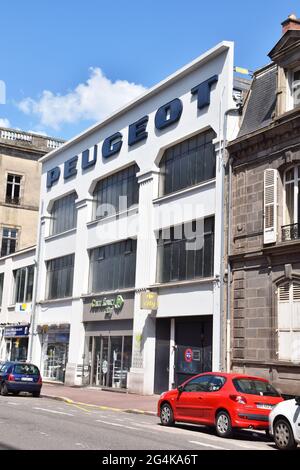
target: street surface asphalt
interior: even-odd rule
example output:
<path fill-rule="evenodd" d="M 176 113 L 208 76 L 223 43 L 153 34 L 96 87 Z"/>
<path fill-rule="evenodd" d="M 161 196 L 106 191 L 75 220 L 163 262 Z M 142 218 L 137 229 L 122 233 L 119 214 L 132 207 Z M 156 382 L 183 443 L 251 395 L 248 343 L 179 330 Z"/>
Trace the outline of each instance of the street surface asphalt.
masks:
<path fill-rule="evenodd" d="M 33 450 L 162 450 L 275 450 L 274 443 L 268 440 L 264 432 L 241 431 L 232 439 L 224 439 L 217 437 L 213 431 L 204 427 L 179 423 L 170 428 L 161 426 L 157 417 L 145 415 L 99 409 L 82 405 L 70 404 L 46 398 L 35 398 L 28 396 L 0 396 L 0 449 Z"/>

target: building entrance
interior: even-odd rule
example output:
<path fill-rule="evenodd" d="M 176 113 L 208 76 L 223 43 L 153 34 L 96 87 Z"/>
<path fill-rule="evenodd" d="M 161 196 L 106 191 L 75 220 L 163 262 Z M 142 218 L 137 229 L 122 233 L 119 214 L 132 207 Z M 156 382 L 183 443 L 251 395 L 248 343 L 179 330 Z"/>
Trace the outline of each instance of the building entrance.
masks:
<path fill-rule="evenodd" d="M 91 383 L 96 386 L 115 388 L 127 388 L 127 375 L 131 367 L 132 349 L 132 336 L 96 336 L 90 338 L 92 353 L 92 358 Z"/>

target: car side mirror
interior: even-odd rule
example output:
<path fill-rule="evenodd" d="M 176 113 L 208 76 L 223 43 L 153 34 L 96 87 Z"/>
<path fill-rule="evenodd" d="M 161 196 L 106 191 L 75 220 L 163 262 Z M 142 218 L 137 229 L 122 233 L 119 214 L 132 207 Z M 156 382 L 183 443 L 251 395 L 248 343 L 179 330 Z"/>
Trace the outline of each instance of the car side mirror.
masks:
<path fill-rule="evenodd" d="M 179 385 L 177 388 L 180 393 L 182 393 L 184 390 L 184 386 L 183 385 Z"/>
<path fill-rule="evenodd" d="M 300 396 L 296 396 L 298 397 L 295 397 L 295 401 L 297 406 L 300 406 Z"/>

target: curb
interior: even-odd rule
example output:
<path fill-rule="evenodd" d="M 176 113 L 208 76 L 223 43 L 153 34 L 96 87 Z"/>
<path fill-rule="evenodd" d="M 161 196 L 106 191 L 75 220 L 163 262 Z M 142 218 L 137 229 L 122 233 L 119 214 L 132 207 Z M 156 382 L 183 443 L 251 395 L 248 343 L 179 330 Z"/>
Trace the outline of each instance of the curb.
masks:
<path fill-rule="evenodd" d="M 41 397 L 55 400 L 64 402 L 73 405 L 83 406 L 90 407 L 98 409 L 105 410 L 120 412 L 130 413 L 135 414 L 139 414 L 152 416 L 156 416 L 156 412 L 148 411 L 137 409 L 124 409 L 116 408 L 108 406 L 101 405 L 97 405 L 74 401 L 66 397 L 60 396 L 49 395 L 45 394 L 41 394 Z"/>

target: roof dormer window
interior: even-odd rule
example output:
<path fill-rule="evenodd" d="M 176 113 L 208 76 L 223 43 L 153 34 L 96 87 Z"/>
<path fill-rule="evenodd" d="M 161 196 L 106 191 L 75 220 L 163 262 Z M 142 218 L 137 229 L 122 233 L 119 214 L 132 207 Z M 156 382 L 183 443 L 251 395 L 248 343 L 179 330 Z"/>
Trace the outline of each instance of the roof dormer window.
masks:
<path fill-rule="evenodd" d="M 292 90 L 293 104 L 293 108 L 294 108 L 300 105 L 300 69 L 297 70 L 292 72 L 292 78 L 293 76 L 292 85 Z"/>
<path fill-rule="evenodd" d="M 300 106 L 300 67 L 299 69 L 290 71 L 288 75 L 288 85 L 289 93 L 287 93 L 287 111 L 288 111 Z"/>

